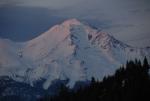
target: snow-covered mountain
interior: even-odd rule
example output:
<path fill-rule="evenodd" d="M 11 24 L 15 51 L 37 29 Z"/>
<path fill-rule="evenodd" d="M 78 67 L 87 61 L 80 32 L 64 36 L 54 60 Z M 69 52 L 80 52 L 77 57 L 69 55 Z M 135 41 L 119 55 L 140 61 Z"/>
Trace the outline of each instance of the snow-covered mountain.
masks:
<path fill-rule="evenodd" d="M 0 39 L 0 76 L 8 76 L 14 80 L 20 82 L 24 82 L 30 84 L 32 87 L 38 81 L 42 79 L 46 80 L 42 85 L 44 89 L 48 89 L 51 84 L 54 80 L 65 80 L 69 79 L 68 86 L 73 87 L 77 81 L 85 81 L 91 79 L 92 76 L 98 79 L 102 79 L 105 75 L 112 74 L 121 64 L 125 64 L 127 60 L 136 59 L 134 58 L 143 59 L 146 55 L 149 61 L 150 59 L 150 48 L 138 48 L 127 45 L 120 41 L 116 39 L 112 36 L 106 33 L 93 28 L 88 25 L 81 22 L 76 19 L 70 19 L 65 21 L 61 24 L 55 26 L 51 28 L 40 36 L 34 39 L 27 42 L 21 43 L 16 43 L 9 40 L 4 39 Z"/>

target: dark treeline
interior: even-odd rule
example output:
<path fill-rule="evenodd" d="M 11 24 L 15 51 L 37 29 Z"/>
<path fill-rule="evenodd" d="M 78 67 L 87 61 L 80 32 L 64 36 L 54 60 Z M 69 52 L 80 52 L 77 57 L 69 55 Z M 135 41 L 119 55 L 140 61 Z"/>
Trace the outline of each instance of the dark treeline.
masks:
<path fill-rule="evenodd" d="M 113 76 L 104 77 L 102 81 L 96 81 L 95 78 L 92 78 L 90 85 L 83 88 L 84 87 L 81 87 L 77 90 L 75 91 L 70 89 L 64 85 L 63 84 L 58 95 L 53 97 L 49 96 L 40 99 L 40 101 L 150 101 L 150 86 L 149 69 L 149 65 L 147 59 L 145 58 L 142 64 L 139 60 L 131 61 L 127 62 L 125 67 L 121 67 L 117 70 Z"/>

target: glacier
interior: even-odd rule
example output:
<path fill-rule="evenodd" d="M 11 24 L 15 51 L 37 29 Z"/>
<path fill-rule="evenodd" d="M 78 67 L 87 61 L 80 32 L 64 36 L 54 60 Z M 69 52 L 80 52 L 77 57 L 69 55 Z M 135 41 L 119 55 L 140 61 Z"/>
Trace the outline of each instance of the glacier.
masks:
<path fill-rule="evenodd" d="M 39 36 L 33 39 L 26 42 L 14 42 L 10 40 L 6 39 L 0 39 L 0 76 L 8 76 L 14 80 L 18 82 L 23 82 L 31 85 L 32 87 L 38 81 L 43 79 L 45 80 L 42 85 L 44 89 L 48 89 L 53 81 L 58 79 L 61 80 L 65 80 L 69 79 L 68 86 L 72 88 L 76 82 L 81 81 L 87 81 L 91 79 L 91 77 L 95 77 L 96 79 L 101 80 L 104 76 L 113 74 L 118 67 L 126 63 L 127 60 L 133 60 L 137 58 L 143 60 L 145 56 L 150 60 L 150 47 L 142 48 L 137 48 L 126 44 L 116 39 L 111 35 L 107 33 L 91 27 L 91 26 L 80 21 L 76 19 L 69 19 L 60 24 L 54 26 L 47 31 L 43 33 Z"/>

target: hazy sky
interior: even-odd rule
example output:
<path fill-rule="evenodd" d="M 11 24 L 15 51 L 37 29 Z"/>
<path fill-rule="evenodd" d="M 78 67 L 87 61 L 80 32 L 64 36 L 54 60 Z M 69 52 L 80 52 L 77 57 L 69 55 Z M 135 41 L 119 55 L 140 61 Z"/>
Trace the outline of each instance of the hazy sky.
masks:
<path fill-rule="evenodd" d="M 45 8 L 53 12 L 52 14 L 53 16 L 71 18 L 76 18 L 80 19 L 89 20 L 101 22 L 106 26 L 98 25 L 96 26 L 100 27 L 102 26 L 103 31 L 107 32 L 113 35 L 117 38 L 131 45 L 143 47 L 144 46 L 150 46 L 150 18 L 150 0 L 0 0 L 0 7 L 9 7 L 13 6 L 28 7 L 36 7 Z"/>

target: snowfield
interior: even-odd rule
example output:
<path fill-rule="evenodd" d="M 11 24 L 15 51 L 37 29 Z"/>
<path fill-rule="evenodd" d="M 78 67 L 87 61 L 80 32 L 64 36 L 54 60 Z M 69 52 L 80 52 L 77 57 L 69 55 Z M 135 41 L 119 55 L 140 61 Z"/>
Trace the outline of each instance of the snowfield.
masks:
<path fill-rule="evenodd" d="M 14 80 L 20 82 L 24 82 L 30 84 L 32 87 L 38 80 L 45 79 L 43 86 L 44 89 L 48 89 L 52 82 L 57 79 L 64 80 L 69 79 L 68 86 L 73 87 L 77 81 L 85 81 L 90 80 L 92 76 L 100 80 L 106 75 L 114 73 L 114 72 L 120 65 L 125 64 L 127 60 L 129 60 L 137 58 L 142 60 L 146 55 L 149 61 L 150 59 L 150 48 L 138 48 L 127 45 L 116 39 L 112 36 L 104 32 L 99 31 L 98 29 L 94 29 L 88 25 L 81 22 L 76 19 L 70 19 L 65 21 L 61 24 L 55 26 L 51 28 L 40 36 L 27 42 L 21 43 L 16 43 L 9 40 L 4 39 L 0 39 L 0 76 L 9 76 Z"/>

